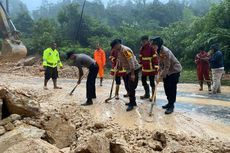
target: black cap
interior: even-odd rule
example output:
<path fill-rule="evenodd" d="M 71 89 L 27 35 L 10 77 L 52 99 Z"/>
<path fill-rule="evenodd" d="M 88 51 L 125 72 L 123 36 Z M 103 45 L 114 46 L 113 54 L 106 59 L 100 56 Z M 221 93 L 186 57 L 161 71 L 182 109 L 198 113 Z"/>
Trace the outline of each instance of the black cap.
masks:
<path fill-rule="evenodd" d="M 122 40 L 120 39 L 114 39 L 110 44 L 111 48 L 115 48 L 113 47 L 118 44 L 122 44 Z"/>
<path fill-rule="evenodd" d="M 203 46 L 201 46 L 200 48 L 199 46 L 199 51 L 204 51 L 205 50 Z"/>
<path fill-rule="evenodd" d="M 214 50 L 214 51 L 218 51 L 219 49 L 219 45 L 217 44 L 213 44 L 213 46 L 212 44 L 210 48 Z"/>
<path fill-rule="evenodd" d="M 67 60 L 74 54 L 76 53 L 73 51 L 71 51 L 66 53 L 66 58 Z"/>
<path fill-rule="evenodd" d="M 158 53 L 160 51 L 163 44 L 163 41 L 160 36 L 155 36 L 150 39 L 151 43 L 157 45 L 158 47 Z"/>
<path fill-rule="evenodd" d="M 141 37 L 141 41 L 148 40 L 149 40 L 149 36 L 147 35 L 145 35 Z"/>

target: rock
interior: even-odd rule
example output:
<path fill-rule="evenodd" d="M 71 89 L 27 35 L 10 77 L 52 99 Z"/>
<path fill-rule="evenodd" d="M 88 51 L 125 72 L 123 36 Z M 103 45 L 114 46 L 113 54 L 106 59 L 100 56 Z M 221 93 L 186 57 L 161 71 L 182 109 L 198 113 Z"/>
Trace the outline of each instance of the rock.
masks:
<path fill-rule="evenodd" d="M 153 149 L 155 151 L 161 151 L 165 148 L 163 148 L 161 142 L 157 141 L 153 141 L 153 142 L 148 143 L 149 147 Z"/>
<path fill-rule="evenodd" d="M 62 153 L 70 153 L 70 147 L 66 147 L 68 148 L 64 148 L 59 151 Z"/>
<path fill-rule="evenodd" d="M 11 114 L 10 117 L 12 121 L 10 122 L 13 122 L 17 120 L 21 120 L 22 119 L 20 115 L 16 114 Z"/>
<path fill-rule="evenodd" d="M 112 139 L 113 137 L 113 131 L 111 130 L 109 130 L 105 132 L 105 137 L 109 139 Z"/>
<path fill-rule="evenodd" d="M 0 99 L 4 99 L 4 103 L 7 103 L 5 104 L 7 108 L 7 109 L 10 114 L 17 114 L 25 116 L 34 116 L 39 115 L 40 111 L 39 113 L 40 106 L 38 102 L 34 100 L 29 96 L 25 93 L 20 93 L 13 91 L 11 91 L 5 88 L 1 88 L 3 89 L 0 89 Z"/>
<path fill-rule="evenodd" d="M 26 125 L 21 125 L 21 126 L 14 128 L 15 129 L 6 133 L 0 137 L 0 153 L 2 153 L 6 150 L 13 145 L 14 145 L 20 142 L 28 139 L 29 138 L 36 139 L 40 138 L 44 135 L 45 131 L 32 126 Z"/>
<path fill-rule="evenodd" d="M 11 114 L 10 116 L 0 121 L 0 126 L 3 126 L 7 124 L 15 121 L 21 119 L 21 116 L 16 114 Z"/>
<path fill-rule="evenodd" d="M 94 124 L 94 126 L 96 129 L 100 129 L 105 127 L 104 123 L 100 122 L 98 122 Z"/>
<path fill-rule="evenodd" d="M 40 139 L 27 139 L 27 140 L 20 142 L 14 145 L 9 148 L 4 152 L 2 153 L 61 153 L 58 148 L 48 143 L 47 142 Z"/>
<path fill-rule="evenodd" d="M 10 131 L 14 129 L 16 127 L 10 122 L 5 125 L 4 126 L 7 131 Z"/>
<path fill-rule="evenodd" d="M 96 134 L 92 136 L 87 140 L 89 141 L 85 142 L 81 142 L 73 152 L 76 153 L 110 153 L 110 145 L 109 141 L 105 136 L 97 134 Z"/>
<path fill-rule="evenodd" d="M 48 141 L 49 142 L 52 144 L 55 144 L 58 148 L 63 149 L 61 148 L 69 147 L 75 139 L 75 127 L 69 123 L 64 119 L 58 116 L 51 116 L 49 120 L 48 121 L 44 123 L 44 129 L 46 130 Z"/>
<path fill-rule="evenodd" d="M 34 65 L 37 61 L 36 57 L 28 57 L 28 58 L 20 60 L 16 65 L 19 66 L 30 66 Z"/>
<path fill-rule="evenodd" d="M 111 153 L 131 153 L 131 152 L 125 140 L 121 140 L 119 139 L 114 141 L 113 140 L 110 144 L 110 147 Z"/>
<path fill-rule="evenodd" d="M 0 126 L 0 136 L 4 134 L 5 134 L 6 131 L 4 127 L 2 126 Z"/>
<path fill-rule="evenodd" d="M 32 57 L 25 59 L 23 65 L 26 66 L 30 66 L 34 65 L 37 61 L 36 57 Z"/>
<path fill-rule="evenodd" d="M 166 146 L 166 137 L 164 133 L 157 132 L 153 135 L 153 139 L 161 142 L 163 148 L 167 147 Z"/>

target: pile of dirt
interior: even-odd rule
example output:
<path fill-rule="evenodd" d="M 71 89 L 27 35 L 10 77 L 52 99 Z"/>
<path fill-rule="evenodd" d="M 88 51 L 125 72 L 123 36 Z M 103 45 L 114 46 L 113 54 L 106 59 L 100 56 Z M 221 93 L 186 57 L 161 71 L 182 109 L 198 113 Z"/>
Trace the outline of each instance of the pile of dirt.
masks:
<path fill-rule="evenodd" d="M 30 57 L 30 58 L 24 60 L 19 62 L 20 63 L 0 63 L 1 69 L 0 73 L 15 74 L 21 76 L 37 76 L 41 77 L 44 76 L 44 69 L 42 66 L 42 64 L 39 59 L 38 59 L 34 57 Z M 64 78 L 77 78 L 78 76 L 78 69 L 74 66 L 69 66 L 66 64 L 65 63 L 63 69 L 59 69 L 59 77 Z"/>
<path fill-rule="evenodd" d="M 139 153 L 144 152 L 148 153 L 161 152 L 186 153 L 214 152 L 219 153 L 225 153 L 230 152 L 230 143 L 224 142 L 217 139 L 204 140 L 199 138 L 195 136 L 188 136 L 174 133 L 166 131 L 150 131 L 137 128 L 132 130 L 128 129 L 121 128 L 118 124 L 107 122 L 106 123 L 94 121 L 88 110 L 86 110 L 76 105 L 66 106 L 63 105 L 60 110 L 56 110 L 55 113 L 46 114 L 38 120 L 36 118 L 33 122 L 39 123 L 38 127 L 43 129 L 46 131 L 46 135 L 45 140 L 54 145 L 60 149 L 64 149 L 68 148 L 68 152 L 73 153 Z M 28 121 L 27 124 L 31 124 Z"/>
<path fill-rule="evenodd" d="M 230 142 L 223 142 L 217 138 L 207 139 L 203 139 L 193 136 L 178 134 L 174 132 L 155 130 L 155 131 L 140 129 L 141 128 L 130 129 L 122 127 L 120 125 L 108 120 L 106 122 L 98 121 L 91 115 L 90 110 L 79 106 L 77 103 L 58 103 L 57 106 L 39 110 L 41 106 L 44 102 L 49 103 L 46 98 L 42 98 L 44 93 L 38 93 L 37 91 L 27 90 L 12 89 L 8 87 L 0 87 L 0 99 L 2 99 L 2 103 L 9 105 L 9 112 L 9 116 L 0 121 L 0 152 L 5 153 L 15 152 L 24 153 L 97 153 L 160 153 L 198 153 L 202 152 L 209 153 L 226 153 L 230 152 Z M 8 108 L 4 106 L 3 108 Z"/>

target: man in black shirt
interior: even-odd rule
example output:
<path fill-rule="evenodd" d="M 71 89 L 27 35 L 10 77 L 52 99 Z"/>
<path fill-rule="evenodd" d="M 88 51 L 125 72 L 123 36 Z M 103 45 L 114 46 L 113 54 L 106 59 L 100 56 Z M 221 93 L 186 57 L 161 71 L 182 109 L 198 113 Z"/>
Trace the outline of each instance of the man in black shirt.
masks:
<path fill-rule="evenodd" d="M 78 67 L 79 71 L 79 78 L 77 83 L 79 84 L 81 83 L 81 79 L 83 75 L 83 71 L 82 69 L 83 67 L 88 68 L 89 71 L 86 84 L 86 95 L 87 99 L 86 103 L 82 104 L 83 106 L 92 105 L 93 103 L 92 99 L 95 98 L 96 98 L 96 90 L 95 83 L 98 72 L 98 66 L 94 60 L 89 56 L 85 54 L 76 54 L 73 52 L 69 52 L 65 55 L 67 55 L 67 59 L 69 59 L 73 61 L 74 62 L 74 66 Z"/>

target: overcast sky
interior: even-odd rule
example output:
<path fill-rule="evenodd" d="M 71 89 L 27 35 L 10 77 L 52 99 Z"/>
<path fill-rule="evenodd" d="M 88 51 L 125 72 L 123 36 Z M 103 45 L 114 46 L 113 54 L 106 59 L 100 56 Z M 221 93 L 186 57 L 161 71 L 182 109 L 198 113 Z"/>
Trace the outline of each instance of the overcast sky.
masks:
<path fill-rule="evenodd" d="M 38 8 L 39 8 L 39 7 L 41 4 L 42 0 L 20 0 L 22 1 L 26 4 L 29 10 L 34 10 Z M 48 0 L 49 2 L 56 3 L 60 1 L 63 1 L 61 0 Z M 102 2 L 106 3 L 109 1 L 107 0 L 102 0 Z M 160 1 L 166 2 L 169 0 L 162 0 Z M 93 0 L 89 0 L 87 1 L 91 1 Z"/>

